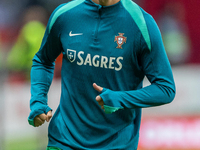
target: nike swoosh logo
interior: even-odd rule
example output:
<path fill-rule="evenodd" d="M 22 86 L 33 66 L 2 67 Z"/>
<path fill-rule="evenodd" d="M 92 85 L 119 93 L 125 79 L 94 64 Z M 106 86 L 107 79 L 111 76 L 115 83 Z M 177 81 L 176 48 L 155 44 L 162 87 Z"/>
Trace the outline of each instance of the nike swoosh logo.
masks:
<path fill-rule="evenodd" d="M 70 31 L 69 35 L 70 37 L 73 36 L 83 35 L 83 33 L 72 34 L 72 31 Z"/>

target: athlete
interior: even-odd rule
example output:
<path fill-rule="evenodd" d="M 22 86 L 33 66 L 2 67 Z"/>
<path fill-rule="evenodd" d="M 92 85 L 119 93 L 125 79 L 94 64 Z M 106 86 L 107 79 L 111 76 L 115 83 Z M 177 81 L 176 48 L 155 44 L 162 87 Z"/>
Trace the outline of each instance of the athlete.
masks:
<path fill-rule="evenodd" d="M 40 126 L 46 121 L 51 121 L 49 125 L 48 136 L 49 140 L 47 149 L 55 149 L 70 150 L 74 149 L 101 150 L 136 150 L 138 146 L 140 122 L 141 120 L 141 108 L 158 106 L 170 103 L 174 99 L 175 93 L 175 86 L 170 64 L 166 55 L 160 32 L 153 18 L 135 3 L 130 0 L 76 0 L 61 5 L 55 9 L 50 18 L 46 30 L 40 49 L 33 58 L 33 63 L 31 73 L 31 96 L 30 105 L 31 111 L 28 120 L 30 124 L 36 127 Z M 63 58 L 61 76 L 61 94 L 60 103 L 52 119 L 52 110 L 47 103 L 47 94 L 53 78 L 54 68 L 54 61 L 61 52 L 63 54 Z M 147 87 L 143 87 L 143 80 L 146 75 L 151 84 Z"/>

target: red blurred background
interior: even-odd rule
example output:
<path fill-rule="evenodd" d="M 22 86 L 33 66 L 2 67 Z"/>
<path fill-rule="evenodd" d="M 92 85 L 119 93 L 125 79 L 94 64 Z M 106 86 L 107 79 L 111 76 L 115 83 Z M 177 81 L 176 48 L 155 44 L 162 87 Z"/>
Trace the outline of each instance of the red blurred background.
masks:
<path fill-rule="evenodd" d="M 180 13 L 178 19 L 180 19 L 187 25 L 188 35 L 191 40 L 191 44 L 190 55 L 188 62 L 189 63 L 200 63 L 200 44 L 199 40 L 200 34 L 200 9 L 199 11 L 200 1 L 198 0 L 142 0 L 138 1 L 144 9 L 145 10 L 152 15 L 155 19 L 156 20 L 158 20 L 160 13 L 166 6 L 166 5 L 171 3 L 174 4 L 175 10 L 176 8 L 177 13 Z M 178 3 L 180 4 L 179 7 L 175 4 Z"/>

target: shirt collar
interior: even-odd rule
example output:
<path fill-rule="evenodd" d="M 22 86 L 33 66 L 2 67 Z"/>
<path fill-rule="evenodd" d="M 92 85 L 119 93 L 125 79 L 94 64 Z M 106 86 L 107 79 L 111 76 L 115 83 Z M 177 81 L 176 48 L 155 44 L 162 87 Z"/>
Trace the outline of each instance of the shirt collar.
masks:
<path fill-rule="evenodd" d="M 95 3 L 91 0 L 85 0 L 85 3 L 93 7 L 93 10 L 102 15 L 100 16 L 103 17 L 116 16 L 116 13 L 119 13 L 120 9 L 122 6 L 122 5 L 121 1 L 120 1 L 115 4 L 108 6 L 103 6 Z"/>

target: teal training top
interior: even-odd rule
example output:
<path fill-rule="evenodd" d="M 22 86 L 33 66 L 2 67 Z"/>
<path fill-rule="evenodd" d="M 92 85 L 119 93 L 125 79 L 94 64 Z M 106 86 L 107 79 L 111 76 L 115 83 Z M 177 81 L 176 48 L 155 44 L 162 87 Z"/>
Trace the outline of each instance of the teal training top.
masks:
<path fill-rule="evenodd" d="M 160 32 L 153 18 L 135 3 L 130 0 L 123 0 L 111 6 L 103 6 L 95 4 L 92 0 L 77 0 L 58 6 L 50 17 L 40 49 L 33 58 L 33 64 L 31 72 L 31 95 L 30 106 L 31 110 L 28 123 L 33 124 L 34 117 L 42 113 L 46 113 L 51 109 L 47 103 L 47 94 L 53 78 L 54 66 L 54 61 L 60 53 L 63 53 L 63 58 L 61 76 L 61 94 L 60 103 L 49 125 L 49 141 L 48 146 L 57 147 L 64 150 L 72 149 L 103 150 L 109 150 L 113 149 L 122 150 L 136 150 L 138 145 L 141 116 L 141 108 L 157 106 L 169 103 L 174 99 L 175 93 L 175 86 L 170 64 L 166 55 Z M 105 113 L 100 107 L 94 98 L 100 94 L 103 100 L 105 105 Z M 104 87 L 103 91 L 99 93 L 93 88 L 92 83 L 96 83 L 100 86 Z M 143 80 L 146 75 L 151 84 L 146 87 L 142 88 Z"/>

